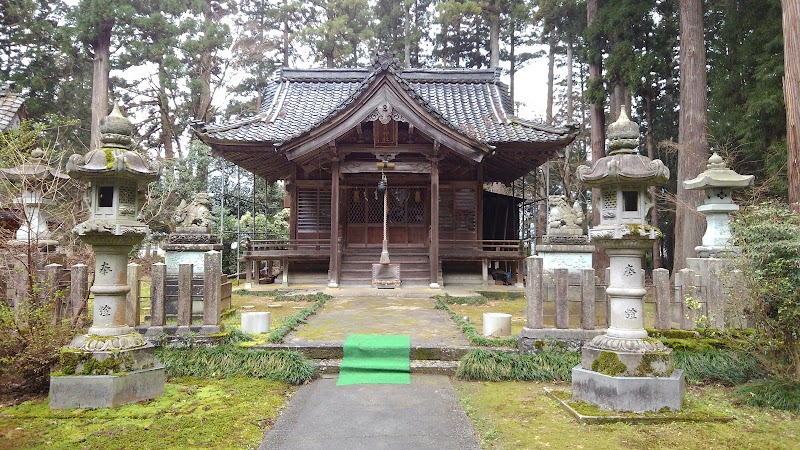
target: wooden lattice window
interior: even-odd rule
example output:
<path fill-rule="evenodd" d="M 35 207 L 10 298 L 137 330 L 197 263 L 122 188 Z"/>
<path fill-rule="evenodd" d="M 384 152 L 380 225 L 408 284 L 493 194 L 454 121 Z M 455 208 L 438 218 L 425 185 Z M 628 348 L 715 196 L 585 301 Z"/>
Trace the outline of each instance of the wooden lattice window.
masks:
<path fill-rule="evenodd" d="M 328 190 L 302 188 L 298 190 L 298 232 L 307 233 L 330 231 L 331 227 L 331 192 Z"/>
<path fill-rule="evenodd" d="M 477 222 L 476 215 L 477 210 L 476 205 L 476 193 L 474 188 L 460 188 L 458 189 L 440 189 L 440 195 L 439 216 L 440 230 L 445 231 L 472 232 L 476 231 L 476 226 Z"/>

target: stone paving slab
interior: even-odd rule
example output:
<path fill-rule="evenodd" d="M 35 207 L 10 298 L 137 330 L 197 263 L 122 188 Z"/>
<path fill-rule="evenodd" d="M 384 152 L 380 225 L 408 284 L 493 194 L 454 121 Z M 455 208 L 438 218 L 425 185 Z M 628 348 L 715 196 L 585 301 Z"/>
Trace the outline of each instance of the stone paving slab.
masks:
<path fill-rule="evenodd" d="M 414 375 L 410 385 L 362 385 L 336 386 L 336 377 L 321 378 L 301 388 L 290 401 L 289 405 L 266 436 L 259 450 L 367 449 L 464 450 L 480 449 L 478 441 L 448 377 L 439 375 Z"/>
<path fill-rule="evenodd" d="M 344 342 L 348 334 L 387 334 L 410 335 L 412 346 L 469 346 L 470 342 L 444 311 L 434 309 L 434 300 L 427 298 L 415 298 L 380 296 L 368 297 L 339 297 L 330 299 L 320 311 L 307 319 L 307 323 L 302 325 L 285 339 L 286 344 L 306 342 L 339 343 Z"/>

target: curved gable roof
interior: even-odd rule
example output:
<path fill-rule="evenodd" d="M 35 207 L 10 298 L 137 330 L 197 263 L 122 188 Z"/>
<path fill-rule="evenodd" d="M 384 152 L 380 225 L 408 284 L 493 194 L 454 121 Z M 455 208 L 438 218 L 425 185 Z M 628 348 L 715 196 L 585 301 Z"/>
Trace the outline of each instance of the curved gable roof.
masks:
<path fill-rule="evenodd" d="M 379 66 L 374 69 L 282 69 L 266 88 L 261 112 L 251 117 L 223 124 L 198 124 L 195 129 L 205 141 L 220 143 L 269 143 L 276 146 L 283 146 L 324 124 L 332 121 L 359 98 L 382 73 L 395 80 L 418 105 L 447 127 L 478 143 L 488 146 L 517 143 L 567 143 L 574 137 L 574 128 L 556 127 L 516 118 L 509 110 L 511 102 L 505 85 L 499 81 L 497 71 L 488 69 L 427 69 L 395 71 L 391 66 L 387 68 Z"/>

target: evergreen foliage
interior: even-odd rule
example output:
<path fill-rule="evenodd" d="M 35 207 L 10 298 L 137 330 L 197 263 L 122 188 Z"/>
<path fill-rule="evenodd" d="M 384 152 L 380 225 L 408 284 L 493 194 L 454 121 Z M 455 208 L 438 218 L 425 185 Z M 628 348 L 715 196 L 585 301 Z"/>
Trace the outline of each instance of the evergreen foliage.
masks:
<path fill-rule="evenodd" d="M 734 241 L 742 250 L 738 262 L 740 268 L 746 274 L 747 286 L 752 297 L 748 303 L 753 305 L 749 312 L 757 321 L 758 330 L 762 335 L 768 351 L 776 352 L 775 366 L 770 368 L 778 376 L 789 376 L 800 381 L 800 284 L 800 214 L 791 212 L 786 205 L 772 202 L 750 207 L 736 215 L 732 225 Z"/>

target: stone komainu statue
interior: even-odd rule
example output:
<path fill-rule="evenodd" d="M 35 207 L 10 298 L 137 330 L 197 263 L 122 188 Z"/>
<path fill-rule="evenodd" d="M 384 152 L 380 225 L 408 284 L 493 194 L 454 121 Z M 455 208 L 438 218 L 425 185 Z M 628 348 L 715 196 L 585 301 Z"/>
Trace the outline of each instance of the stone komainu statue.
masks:
<path fill-rule="evenodd" d="M 566 201 L 566 197 L 562 195 L 552 195 L 548 197 L 549 209 L 549 219 L 548 223 L 551 230 L 566 229 L 582 229 L 584 218 L 580 204 L 576 201 L 572 207 L 569 207 Z"/>
<path fill-rule="evenodd" d="M 206 193 L 197 193 L 188 205 L 183 199 L 177 208 L 174 217 L 177 227 L 208 227 L 210 224 L 211 213 L 209 207 L 210 202 L 209 200 L 210 196 Z"/>

